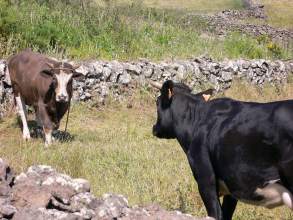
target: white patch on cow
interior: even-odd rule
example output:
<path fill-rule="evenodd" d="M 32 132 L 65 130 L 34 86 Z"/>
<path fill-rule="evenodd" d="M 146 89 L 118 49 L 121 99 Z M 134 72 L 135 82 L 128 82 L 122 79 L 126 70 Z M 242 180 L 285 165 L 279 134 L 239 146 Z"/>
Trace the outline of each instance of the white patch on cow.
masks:
<path fill-rule="evenodd" d="M 255 192 L 256 194 L 261 196 L 265 198 L 264 199 L 260 201 L 254 203 L 254 204 L 266 207 L 267 208 L 274 208 L 283 205 L 285 205 L 291 209 L 293 209 L 293 197 L 291 193 L 283 186 L 277 183 L 273 183 L 268 185 L 263 188 L 258 188 Z"/>
<path fill-rule="evenodd" d="M 27 140 L 31 138 L 30 135 L 30 134 L 27 122 L 26 111 L 26 107 L 22 100 L 20 96 L 17 96 L 16 98 L 15 96 L 17 107 L 18 112 L 22 121 L 23 129 L 23 139 Z"/>
<path fill-rule="evenodd" d="M 61 70 L 59 74 L 56 74 L 56 76 L 58 84 L 56 90 L 56 101 L 69 101 L 69 96 L 67 92 L 67 85 L 73 74 L 68 74 L 62 71 Z M 60 100 L 63 99 L 60 97 L 64 97 L 64 100 Z"/>
<path fill-rule="evenodd" d="M 292 194 L 288 193 L 289 192 L 284 192 L 282 195 L 282 199 L 285 205 L 291 209 L 293 209 L 293 201 Z"/>

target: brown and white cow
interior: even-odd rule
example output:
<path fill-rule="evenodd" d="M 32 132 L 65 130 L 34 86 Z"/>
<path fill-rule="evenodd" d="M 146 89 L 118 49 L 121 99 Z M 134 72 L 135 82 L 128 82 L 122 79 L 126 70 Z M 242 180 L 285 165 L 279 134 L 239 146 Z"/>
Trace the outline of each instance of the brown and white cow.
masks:
<path fill-rule="evenodd" d="M 32 106 L 35 110 L 36 118 L 39 126 L 42 126 L 45 136 L 45 145 L 48 145 L 52 143 L 52 131 L 59 128 L 60 121 L 68 109 L 72 94 L 72 79 L 83 75 L 75 71 L 76 67 L 74 67 L 68 63 L 56 61 L 38 53 L 33 52 L 27 49 L 11 57 L 8 62 L 8 68 L 17 107 L 23 126 L 23 139 L 30 139 L 30 134 L 27 121 L 26 105 Z"/>

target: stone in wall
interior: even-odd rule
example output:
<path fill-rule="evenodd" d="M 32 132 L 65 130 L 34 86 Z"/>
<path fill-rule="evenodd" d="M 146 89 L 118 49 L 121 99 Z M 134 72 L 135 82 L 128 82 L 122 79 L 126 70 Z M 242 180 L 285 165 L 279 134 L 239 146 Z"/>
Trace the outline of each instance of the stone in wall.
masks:
<path fill-rule="evenodd" d="M 188 60 L 180 60 L 169 62 L 165 61 L 156 63 L 143 59 L 135 62 L 101 61 L 91 61 L 82 63 L 78 70 L 83 73 L 84 77 L 73 83 L 74 90 L 73 101 L 94 101 L 100 103 L 104 103 L 106 98 L 110 96 L 117 100 L 121 100 L 131 95 L 133 91 L 136 87 L 148 85 L 149 80 L 160 82 L 170 79 L 179 82 L 184 82 L 193 88 L 194 92 L 198 92 L 204 87 L 211 87 L 215 89 L 219 92 L 228 89 L 231 85 L 233 80 L 241 78 L 251 83 L 261 87 L 266 83 L 275 84 L 280 84 L 286 82 L 287 78 L 293 71 L 293 60 L 283 61 L 279 60 L 273 61 L 261 59 L 255 60 L 247 60 L 243 59 L 235 60 L 226 60 L 218 62 L 207 57 L 201 57 Z M 0 100 L 1 104 L 0 111 L 0 116 L 2 115 L 7 106 L 12 101 L 11 90 L 8 85 L 9 80 L 5 77 L 4 70 L 6 65 L 4 60 L 0 60 Z"/>
<path fill-rule="evenodd" d="M 11 107 L 13 102 L 11 84 L 8 72 L 6 70 L 6 61 L 4 60 L 0 60 L 0 119 L 4 116 L 5 112 L 9 111 L 9 110 Z"/>

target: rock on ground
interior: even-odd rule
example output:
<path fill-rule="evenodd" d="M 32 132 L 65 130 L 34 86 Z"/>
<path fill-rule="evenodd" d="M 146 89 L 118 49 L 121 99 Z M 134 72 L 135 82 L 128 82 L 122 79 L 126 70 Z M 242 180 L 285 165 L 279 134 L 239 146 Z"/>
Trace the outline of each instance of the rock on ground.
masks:
<path fill-rule="evenodd" d="M 157 205 L 152 205 L 145 207 L 130 207 L 126 198 L 121 195 L 109 194 L 105 194 L 100 198 L 95 197 L 90 191 L 90 185 L 88 181 L 84 179 L 75 179 L 65 174 L 61 174 L 51 167 L 43 165 L 32 166 L 25 172 L 16 175 L 4 160 L 0 158 L 0 219 L 27 220 L 84 220 L 88 219 L 97 220 L 173 220 L 199 220 L 191 215 L 184 214 L 178 211 L 168 211 L 163 209 Z"/>

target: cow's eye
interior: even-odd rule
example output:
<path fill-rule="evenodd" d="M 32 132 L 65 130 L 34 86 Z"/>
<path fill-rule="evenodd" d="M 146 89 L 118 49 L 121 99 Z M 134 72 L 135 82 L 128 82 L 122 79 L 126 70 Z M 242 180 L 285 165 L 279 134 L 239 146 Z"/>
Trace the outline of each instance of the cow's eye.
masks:
<path fill-rule="evenodd" d="M 55 75 L 54 75 L 52 79 L 53 83 L 57 83 L 58 81 Z"/>

